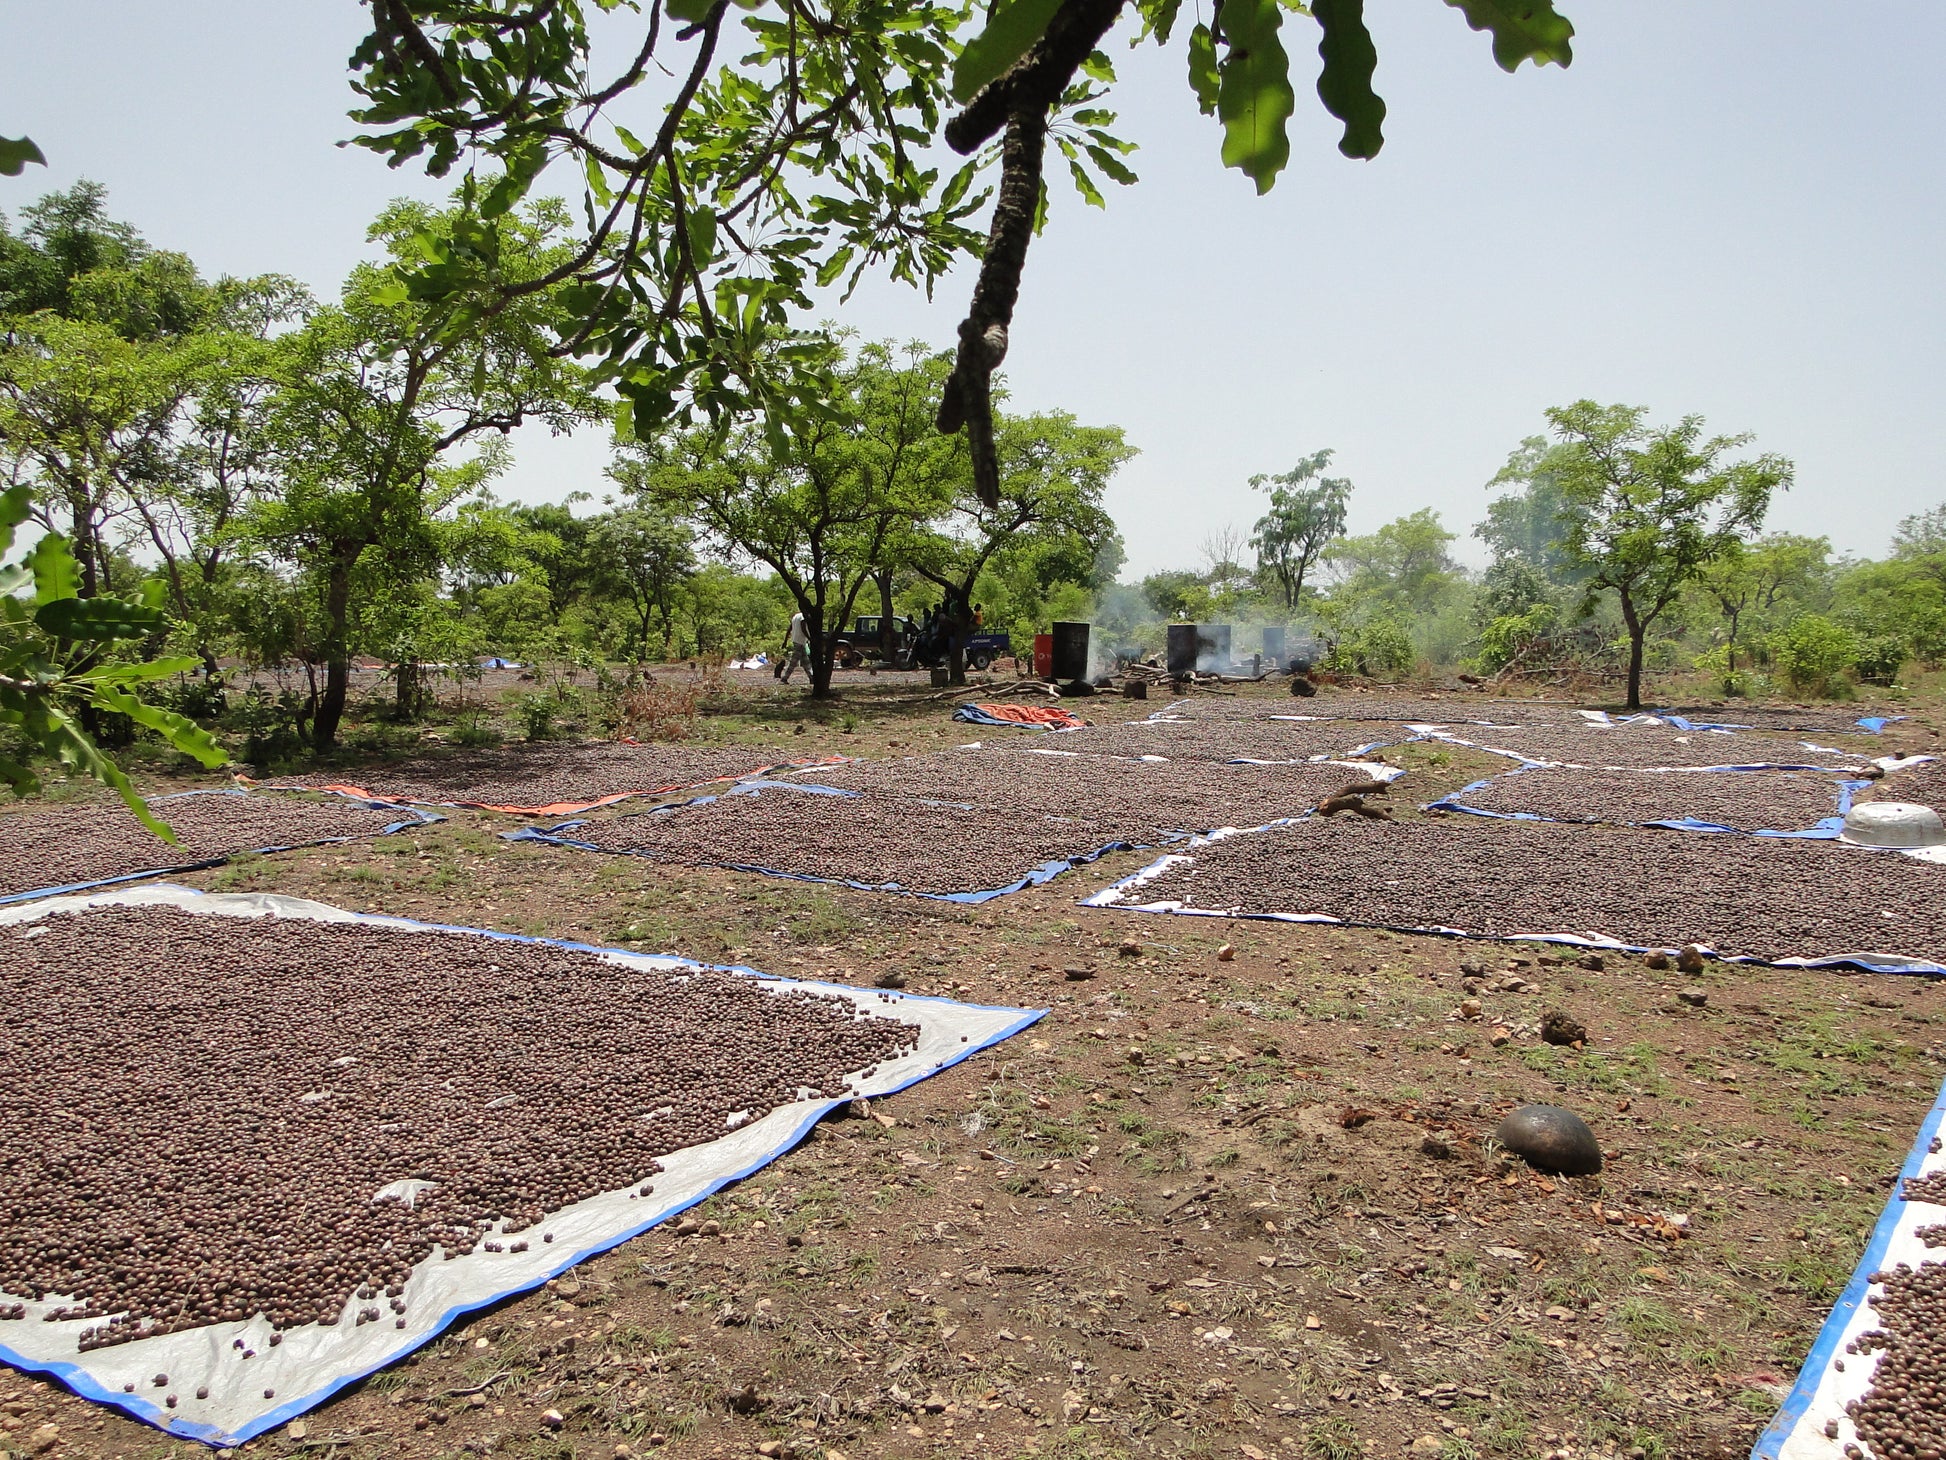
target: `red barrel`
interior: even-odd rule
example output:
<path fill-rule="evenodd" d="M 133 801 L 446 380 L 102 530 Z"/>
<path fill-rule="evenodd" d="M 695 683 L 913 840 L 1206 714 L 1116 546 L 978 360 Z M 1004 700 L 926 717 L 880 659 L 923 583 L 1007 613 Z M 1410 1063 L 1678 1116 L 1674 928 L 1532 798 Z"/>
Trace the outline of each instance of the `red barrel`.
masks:
<path fill-rule="evenodd" d="M 1033 658 L 1035 675 L 1042 680 L 1051 680 L 1053 676 L 1053 634 L 1035 634 L 1033 642 Z"/>

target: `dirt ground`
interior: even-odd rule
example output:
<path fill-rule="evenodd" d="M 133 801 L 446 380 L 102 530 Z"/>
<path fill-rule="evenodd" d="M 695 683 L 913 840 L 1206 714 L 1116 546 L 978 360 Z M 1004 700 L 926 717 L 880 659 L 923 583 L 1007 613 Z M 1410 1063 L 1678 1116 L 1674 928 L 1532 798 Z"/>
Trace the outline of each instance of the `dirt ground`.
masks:
<path fill-rule="evenodd" d="M 1611 955 L 1594 968 L 1541 946 L 1078 908 L 1077 899 L 1150 859 L 1132 851 L 977 908 L 499 840 L 521 819 L 460 811 L 443 824 L 382 840 L 251 858 L 173 879 L 211 890 L 276 890 L 358 909 L 740 962 L 775 973 L 867 984 L 897 974 L 910 991 L 1051 1010 L 1028 1032 L 870 1109 L 835 1120 L 744 1184 L 532 1294 L 506 1302 L 244 1451 L 254 1454 L 627 1460 L 645 1455 L 1093 1460 L 1156 1454 L 1260 1460 L 1597 1456 L 1723 1460 L 1748 1453 L 1850 1272 L 1943 1072 L 1946 994 L 1930 979 L 1712 965 L 1695 977 Z M 949 704 L 883 685 L 823 712 L 757 684 L 695 744 L 791 736 L 810 753 L 895 754 L 1017 733 L 950 724 Z M 158 1457 L 199 1451 L 16 1372 L 0 1372 L 0 1450 L 26 1455 Z M 1608 1163 L 1598 1178 L 1544 1178 L 1497 1149 L 1489 1135 L 1507 1109 L 1536 1100 L 1575 1108 L 1598 1132 Z M 1390 751 L 1415 806 L 1500 767 L 1462 749 L 1415 744 Z M 1580 1050 L 1543 1044 L 1534 1028 L 1556 1008 L 1588 1026 Z M 1157 706 L 1097 699 L 1083 713 L 1112 721 Z M 1925 745 L 1928 725 L 1907 721 L 1894 739 Z"/>

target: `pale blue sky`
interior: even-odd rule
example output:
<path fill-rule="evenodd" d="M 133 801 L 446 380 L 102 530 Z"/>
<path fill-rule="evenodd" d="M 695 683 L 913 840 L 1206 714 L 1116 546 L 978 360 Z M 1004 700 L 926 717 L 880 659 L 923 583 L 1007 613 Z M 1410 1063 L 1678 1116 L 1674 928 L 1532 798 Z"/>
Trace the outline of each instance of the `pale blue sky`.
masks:
<path fill-rule="evenodd" d="M 1773 512 L 1773 526 L 1829 535 L 1841 551 L 1881 553 L 1897 518 L 1946 498 L 1939 446 L 1946 349 L 1940 278 L 1946 172 L 1945 7 L 1936 0 L 1878 0 L 1862 25 L 1826 0 L 1562 0 L 1579 29 L 1573 68 L 1501 74 L 1481 38 L 1439 0 L 1373 0 L 1389 144 L 1374 163 L 1340 159 L 1333 127 L 1301 84 L 1292 165 L 1267 199 L 1218 164 L 1215 124 L 1197 115 L 1180 77 L 1181 53 L 1114 49 L 1126 81 L 1119 98 L 1143 183 L 1093 211 L 1065 191 L 1031 257 L 1008 365 L 1014 404 L 1122 424 L 1142 452 L 1111 493 L 1136 572 L 1192 563 L 1213 526 L 1248 526 L 1259 508 L 1245 481 L 1327 445 L 1355 484 L 1354 531 L 1427 505 L 1463 534 L 1482 513 L 1485 482 L 1548 406 L 1582 396 L 1647 405 L 1659 419 L 1695 412 L 1797 460 L 1800 484 Z M 349 133 L 344 62 L 365 14 L 353 0 L 0 0 L 0 135 L 33 134 L 53 163 L 0 183 L 0 210 L 87 175 L 108 185 L 116 213 L 212 272 L 288 271 L 325 293 L 364 252 L 363 226 L 389 196 L 440 190 L 334 142 Z M 867 288 L 839 318 L 866 334 L 950 343 L 971 279 L 963 269 L 932 302 L 902 288 Z M 600 487 L 606 443 L 596 434 L 566 442 L 522 438 L 506 494 L 537 501 Z M 1308 20 L 1288 27 L 1299 75 L 1314 73 Z"/>

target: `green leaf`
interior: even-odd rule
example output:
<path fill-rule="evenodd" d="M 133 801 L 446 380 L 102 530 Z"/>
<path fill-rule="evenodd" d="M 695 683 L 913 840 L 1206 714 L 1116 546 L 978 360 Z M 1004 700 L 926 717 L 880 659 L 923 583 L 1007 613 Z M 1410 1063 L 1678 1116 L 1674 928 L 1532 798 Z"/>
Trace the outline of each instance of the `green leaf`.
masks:
<path fill-rule="evenodd" d="M 23 563 L 0 567 L 0 597 L 10 597 L 31 584 L 33 575 Z"/>
<path fill-rule="evenodd" d="M 716 248 L 717 216 L 713 210 L 706 208 L 697 208 L 686 215 L 686 228 L 689 245 L 696 266 L 699 270 L 706 267 L 714 260 Z"/>
<path fill-rule="evenodd" d="M 984 86 L 1001 75 L 1030 49 L 1045 31 L 1060 6 L 1061 0 L 1000 0 L 983 31 L 967 44 L 954 66 L 952 88 L 955 99 L 965 103 Z"/>
<path fill-rule="evenodd" d="M 19 762 L 0 754 L 0 781 L 5 781 L 17 796 L 26 796 L 38 788 L 38 782 L 31 769 Z"/>
<path fill-rule="evenodd" d="M 206 730 L 179 713 L 148 704 L 128 692 L 109 686 L 97 686 L 91 699 L 97 707 L 121 714 L 159 735 L 175 749 L 198 760 L 204 767 L 213 769 L 229 762 L 227 753 Z"/>
<path fill-rule="evenodd" d="M 35 623 L 42 631 L 59 638 L 88 642 L 136 638 L 162 630 L 167 624 L 166 616 L 158 610 L 121 599 L 100 597 L 87 599 L 68 597 L 45 602 L 36 612 Z"/>
<path fill-rule="evenodd" d="M 1218 62 L 1213 35 L 1206 24 L 1198 23 L 1191 32 L 1188 45 L 1188 62 L 1189 82 L 1198 102 L 1200 111 L 1205 115 L 1215 115 L 1217 108 L 1219 87 Z"/>
<path fill-rule="evenodd" d="M 1181 0 L 1139 0 L 1137 7 L 1143 21 L 1143 31 L 1132 44 L 1138 44 L 1152 35 L 1160 45 L 1168 45 L 1180 8 Z"/>
<path fill-rule="evenodd" d="M 54 601 L 76 597 L 79 585 L 79 568 L 69 549 L 65 538 L 59 534 L 49 533 L 41 539 L 27 557 L 27 563 L 33 575 L 36 588 L 36 603 L 43 605 Z"/>
<path fill-rule="evenodd" d="M 16 528 L 28 519 L 31 509 L 32 494 L 28 487 L 20 484 L 0 494 L 0 556 L 11 549 Z"/>
<path fill-rule="evenodd" d="M 1071 158 L 1068 164 L 1075 186 L 1087 203 L 1093 206 L 1106 208 L 1106 201 L 1099 189 L 1079 162 Z"/>
<path fill-rule="evenodd" d="M 1278 0 L 1227 0 L 1221 18 L 1228 49 L 1219 67 L 1217 113 L 1225 128 L 1222 162 L 1243 171 L 1255 181 L 1260 194 L 1268 191 L 1289 159 L 1289 142 L 1285 124 L 1295 108 L 1295 95 L 1289 81 L 1289 59 L 1278 36 L 1283 15 Z"/>
<path fill-rule="evenodd" d="M 0 176 L 19 176 L 29 162 L 46 166 L 46 158 L 31 138 L 8 139 L 0 136 Z"/>
<path fill-rule="evenodd" d="M 116 763 L 102 752 L 86 734 L 58 708 L 46 705 L 43 716 L 28 732 L 49 754 L 116 791 L 125 804 L 148 829 L 167 842 L 173 843 L 177 840 L 170 828 L 155 816 Z"/>
<path fill-rule="evenodd" d="M 1348 157 L 1367 159 L 1376 156 L 1383 144 L 1382 127 L 1386 106 L 1371 86 L 1377 62 L 1376 48 L 1363 20 L 1363 0 L 1314 0 L 1310 9 L 1324 31 L 1318 50 L 1324 64 L 1316 89 L 1327 110 L 1346 124 L 1338 149 Z"/>
<path fill-rule="evenodd" d="M 95 666 L 82 673 L 70 677 L 76 684 L 125 684 L 163 679 L 193 671 L 201 662 L 193 656 L 163 656 L 144 662 L 112 661 Z"/>
<path fill-rule="evenodd" d="M 850 265 L 855 255 L 854 246 L 847 245 L 837 250 L 819 266 L 816 277 L 819 287 L 829 287 L 839 278 Z"/>
<path fill-rule="evenodd" d="M 714 7 L 716 0 L 667 0 L 665 7 L 666 12 L 671 19 L 683 23 L 699 23 L 706 19 L 709 13 Z"/>
<path fill-rule="evenodd" d="M 1572 61 L 1571 39 L 1575 32 L 1572 24 L 1555 10 L 1551 0 L 1445 0 L 1449 6 L 1461 10 L 1472 30 L 1492 32 L 1494 60 L 1507 72 L 1515 71 L 1522 60 L 1532 60 L 1537 66 L 1551 62 L 1567 67 Z"/>

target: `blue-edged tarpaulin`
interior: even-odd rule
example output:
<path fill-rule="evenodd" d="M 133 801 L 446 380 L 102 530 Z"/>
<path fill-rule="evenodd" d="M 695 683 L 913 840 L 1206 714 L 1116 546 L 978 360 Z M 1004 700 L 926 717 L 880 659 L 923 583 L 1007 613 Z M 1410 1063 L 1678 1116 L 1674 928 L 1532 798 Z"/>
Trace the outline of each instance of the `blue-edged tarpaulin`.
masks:
<path fill-rule="evenodd" d="M 818 884 L 844 886 L 862 891 L 892 893 L 972 906 L 1050 882 L 1064 872 L 1094 862 L 1115 851 L 1151 849 L 1184 841 L 1197 834 L 1187 831 L 1165 832 L 1151 842 L 1117 840 L 1030 867 L 1023 875 L 1002 886 L 945 893 L 908 890 L 896 882 L 875 883 L 803 873 L 761 864 L 724 861 L 710 864 L 724 869 Z M 532 827 L 501 834 L 504 840 L 532 842 L 592 852 L 659 860 L 653 851 L 605 847 L 572 834 L 591 823 L 583 818 L 543 827 Z M 723 795 L 755 795 L 768 788 L 850 798 L 863 793 L 809 783 L 778 781 L 754 781 L 742 783 Z M 642 815 L 666 815 L 718 799 L 714 794 L 654 808 Z M 1395 766 L 1359 766 L 1378 780 L 1391 781 L 1405 774 Z M 925 804 L 952 805 L 970 811 L 978 809 L 971 803 L 932 801 Z M 1283 818 L 1250 829 L 1259 830 L 1289 823 L 1293 818 Z M 1078 756 L 1081 752 L 1047 751 L 1041 753 Z"/>
<path fill-rule="evenodd" d="M 1670 711 L 1658 709 L 1634 718 L 1641 721 L 1658 720 L 1685 731 L 1742 731 L 1764 728 L 1749 724 L 1693 720 Z M 1868 716 L 1855 719 L 1854 724 L 1873 734 L 1881 733 L 1886 724 L 1907 718 L 1899 715 L 1886 716 Z"/>
<path fill-rule="evenodd" d="M 433 1339 L 468 1314 L 539 1286 L 590 1257 L 606 1252 L 757 1171 L 801 1141 L 821 1117 L 853 1097 L 886 1097 L 1029 1028 L 1046 1010 L 990 1006 L 768 976 L 746 966 L 702 964 L 682 958 L 350 911 L 306 900 L 267 894 L 203 894 L 182 886 L 164 884 L 0 910 L 0 927 L 99 905 L 173 906 L 211 916 L 275 916 L 445 932 L 590 952 L 621 964 L 662 969 L 708 967 L 749 977 L 778 992 L 805 990 L 849 998 L 866 1014 L 901 1018 L 920 1027 L 917 1049 L 850 1078 L 850 1088 L 838 1097 L 800 1100 L 732 1130 L 718 1140 L 663 1156 L 650 1201 L 629 1188 L 592 1197 L 547 1217 L 556 1242 L 527 1250 L 428 1258 L 406 1284 L 406 1328 L 355 1323 L 356 1300 L 337 1324 L 287 1328 L 278 1347 L 269 1346 L 266 1320 L 217 1324 L 80 1353 L 77 1338 L 94 1320 L 41 1321 L 51 1303 L 31 1303 L 24 1319 L 0 1319 L 0 1362 L 53 1378 L 84 1397 L 108 1405 L 181 1438 L 229 1448 L 277 1428 Z M 149 1379 L 157 1371 L 170 1375 L 178 1406 L 167 1410 Z M 233 1339 L 247 1337 L 258 1354 L 245 1365 L 234 1354 Z M 191 1399 L 199 1386 L 209 1388 L 208 1400 Z"/>
<path fill-rule="evenodd" d="M 1773 838 L 1812 839 L 1836 839 L 1842 834 L 1846 815 L 1851 809 L 1855 793 L 1873 783 L 1867 780 L 1844 780 L 1834 783 L 1835 811 L 1807 828 L 1747 830 L 1693 817 L 1655 819 L 1639 823 L 1623 823 L 1670 830 L 1748 835 Z M 1564 819 L 1533 812 L 1489 810 L 1465 803 L 1466 795 L 1492 787 L 1520 775 L 1547 769 L 1578 769 L 1526 763 L 1500 775 L 1477 780 L 1423 807 L 1430 811 L 1454 812 L 1495 819 L 1560 822 Z M 1646 776 L 1681 776 L 1765 773 L 1768 767 L 1715 767 L 1690 770 L 1645 770 L 1637 773 Z M 1587 824 L 1577 821 L 1568 824 Z"/>
<path fill-rule="evenodd" d="M 898 894 L 965 905 L 975 905 L 1046 883 L 1067 870 L 1094 862 L 1108 853 L 1135 848 L 1135 843 L 1117 840 L 1074 855 L 1038 864 L 1004 886 L 946 893 L 910 890 L 895 882 L 875 883 L 796 872 L 760 864 L 726 861 L 710 864 L 724 869 L 803 882 L 850 887 L 856 890 Z M 651 851 L 607 848 L 571 834 L 589 823 L 585 820 L 574 820 L 542 828 L 528 828 L 501 834 L 505 840 L 534 842 L 591 852 L 656 859 Z M 851 796 L 859 793 L 825 788 L 793 787 L 800 790 L 812 789 L 824 795 Z"/>
<path fill-rule="evenodd" d="M 1297 911 L 1246 912 L 1236 909 L 1200 908 L 1174 900 L 1134 901 L 1143 887 L 1184 862 L 1193 862 L 1197 849 L 1237 835 L 1253 835 L 1304 820 L 1295 817 L 1286 822 L 1250 829 L 1227 828 L 1195 837 L 1133 873 L 1080 900 L 1080 906 L 1160 914 L 1252 921 L 1289 922 L 1371 928 L 1393 932 L 1495 942 L 1542 942 L 1605 952 L 1638 954 L 1675 949 L 1679 945 L 1638 945 L 1603 936 L 1576 932 L 1539 930 L 1501 934 L 1443 925 L 1412 925 Z M 1796 968 L 1855 968 L 1890 974 L 1946 975 L 1946 963 L 1883 952 L 1769 959 L 1747 955 L 1718 953 L 1708 942 L 1694 942 L 1699 951 L 1724 963 Z M 1896 849 L 1848 846 L 1834 855 L 1900 855 Z"/>
<path fill-rule="evenodd" d="M 236 856 L 269 854 L 303 847 L 345 843 L 369 836 L 386 835 L 445 820 L 441 815 L 415 807 L 335 793 L 326 792 L 370 809 L 394 813 L 400 819 L 384 824 L 372 832 L 243 849 L 208 858 L 182 859 L 180 845 L 156 841 L 159 866 L 98 879 L 49 886 L 0 896 L 0 906 L 162 876 L 217 867 Z M 166 823 L 168 802 L 195 796 L 219 795 L 234 796 L 283 794 L 275 791 L 248 790 L 240 788 L 205 788 L 150 799 L 149 804 Z"/>
<path fill-rule="evenodd" d="M 1609 766 L 1592 761 L 1547 759 L 1527 752 L 1488 743 L 1484 740 L 1470 740 L 1443 730 L 1431 729 L 1423 738 L 1441 740 L 1519 762 L 1524 767 L 1579 767 L 1591 769 L 1621 769 L 1641 771 L 1748 771 L 1759 770 L 1814 771 L 1837 773 L 1857 770 L 1860 763 L 1832 764 L 1803 761 L 1734 762 L 1697 766 Z M 1723 736 L 1727 744 L 1734 745 L 1734 732 L 1718 730 L 1699 732 Z M 1844 752 L 1804 744 L 1804 748 L 1842 756 Z"/>
<path fill-rule="evenodd" d="M 1946 1220 L 1946 1212 L 1936 1203 L 1908 1201 L 1905 1194 L 1906 1182 L 1946 1170 L 1946 1153 L 1931 1150 L 1946 1117 L 1946 1087 L 1942 1090 L 1923 1122 L 1901 1168 L 1900 1175 L 1849 1280 L 1823 1325 L 1778 1413 L 1757 1440 L 1751 1452 L 1752 1460 L 1843 1460 L 1847 1446 L 1860 1444 L 1844 1408 L 1868 1389 L 1877 1362 L 1871 1352 L 1856 1354 L 1842 1371 L 1834 1366 L 1849 1343 L 1879 1324 L 1869 1304 L 1873 1274 L 1902 1264 L 1914 1267 L 1936 1264 L 1941 1258 L 1916 1235 L 1917 1228 Z M 1826 1434 L 1826 1424 L 1835 1424 L 1835 1438 Z"/>

